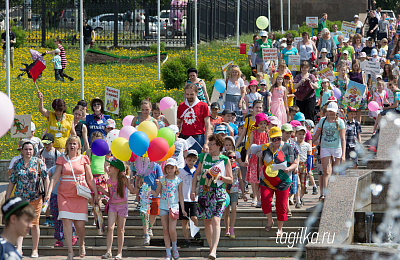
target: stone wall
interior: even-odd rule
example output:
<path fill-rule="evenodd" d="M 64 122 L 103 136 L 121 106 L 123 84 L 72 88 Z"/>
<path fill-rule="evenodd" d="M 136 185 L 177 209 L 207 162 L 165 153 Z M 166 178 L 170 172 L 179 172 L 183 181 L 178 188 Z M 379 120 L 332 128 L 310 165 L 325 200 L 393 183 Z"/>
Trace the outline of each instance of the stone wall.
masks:
<path fill-rule="evenodd" d="M 7 182 L 9 181 L 8 174 L 8 169 L 10 162 L 10 160 L 0 160 L 0 182 Z"/>

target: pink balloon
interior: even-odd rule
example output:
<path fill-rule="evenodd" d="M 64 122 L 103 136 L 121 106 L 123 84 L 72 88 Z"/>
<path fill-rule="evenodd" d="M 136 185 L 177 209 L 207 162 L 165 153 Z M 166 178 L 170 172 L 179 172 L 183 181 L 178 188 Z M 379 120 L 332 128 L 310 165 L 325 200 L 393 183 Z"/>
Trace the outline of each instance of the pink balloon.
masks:
<path fill-rule="evenodd" d="M 14 107 L 12 102 L 7 95 L 2 92 L 0 92 L 0 137 L 4 136 L 12 126 L 13 125 L 15 112 Z"/>
<path fill-rule="evenodd" d="M 159 104 L 160 110 L 164 110 L 169 108 L 173 105 L 177 103 L 176 102 L 173 98 L 169 97 L 165 97 L 161 99 Z"/>
<path fill-rule="evenodd" d="M 333 88 L 334 95 L 336 99 L 340 99 L 341 95 L 341 92 L 339 88 Z"/>
<path fill-rule="evenodd" d="M 124 118 L 122 124 L 123 122 L 123 126 L 130 126 L 134 117 L 133 115 L 129 115 Z"/>
<path fill-rule="evenodd" d="M 373 112 L 378 110 L 379 108 L 379 104 L 375 101 L 371 101 L 370 103 L 369 101 L 368 108 L 369 110 Z"/>
<path fill-rule="evenodd" d="M 122 137 L 128 140 L 129 140 L 129 138 L 133 133 L 137 131 L 133 126 L 127 125 L 129 126 L 126 126 L 122 127 L 119 133 L 119 137 Z"/>
<path fill-rule="evenodd" d="M 168 152 L 169 148 L 168 142 L 163 138 L 159 137 L 157 137 L 152 140 L 151 141 L 150 143 L 147 151 L 149 159 L 154 162 L 161 160 Z"/>

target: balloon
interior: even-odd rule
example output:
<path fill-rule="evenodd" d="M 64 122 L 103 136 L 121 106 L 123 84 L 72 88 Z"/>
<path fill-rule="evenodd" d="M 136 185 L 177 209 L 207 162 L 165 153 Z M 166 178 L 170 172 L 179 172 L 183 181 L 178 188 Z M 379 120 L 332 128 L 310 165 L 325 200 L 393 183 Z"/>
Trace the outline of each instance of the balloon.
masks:
<path fill-rule="evenodd" d="M 150 142 L 147 153 L 148 153 L 149 159 L 154 162 L 159 161 L 167 155 L 169 149 L 168 144 L 168 142 L 164 139 L 160 137 L 156 137 L 151 141 Z"/>
<path fill-rule="evenodd" d="M 129 162 L 134 162 L 136 160 L 137 156 L 138 155 L 135 155 L 132 151 L 131 159 L 130 157 Z"/>
<path fill-rule="evenodd" d="M 92 142 L 91 149 L 92 153 L 97 156 L 104 156 L 108 154 L 110 150 L 110 148 L 105 140 L 101 139 L 97 139 Z"/>
<path fill-rule="evenodd" d="M 334 95 L 336 99 L 340 99 L 341 95 L 341 92 L 339 88 L 333 88 Z"/>
<path fill-rule="evenodd" d="M 133 126 L 129 125 L 127 126 L 122 127 L 119 133 L 119 137 L 125 138 L 125 139 L 129 140 L 130 135 L 137 131 Z"/>
<path fill-rule="evenodd" d="M 160 110 L 164 110 L 169 108 L 175 104 L 176 104 L 176 102 L 173 98 L 169 97 L 165 97 L 161 99 L 159 105 Z"/>
<path fill-rule="evenodd" d="M 368 108 L 369 110 L 373 112 L 377 111 L 379 108 L 379 104 L 375 101 L 371 101 L 370 103 L 369 101 Z"/>
<path fill-rule="evenodd" d="M 129 115 L 125 117 L 124 116 L 123 123 L 122 121 L 123 126 L 130 126 L 134 117 L 133 115 Z"/>
<path fill-rule="evenodd" d="M 175 152 L 175 145 L 173 144 L 169 149 L 167 153 L 160 161 L 164 161 L 171 157 Z"/>
<path fill-rule="evenodd" d="M 116 158 L 122 161 L 128 161 L 131 157 L 132 152 L 129 147 L 129 141 L 121 137 L 119 137 L 115 139 L 114 140 L 111 145 L 111 151 L 115 158 Z"/>
<path fill-rule="evenodd" d="M 157 126 L 153 123 L 155 122 L 149 121 L 142 121 L 144 122 L 140 123 L 137 129 L 137 130 L 142 132 L 146 134 L 148 137 L 150 141 L 157 137 Z"/>
<path fill-rule="evenodd" d="M 13 125 L 15 112 L 14 107 L 12 102 L 7 95 L 2 92 L 0 92 L 0 137 L 4 136 L 9 130 Z"/>
<path fill-rule="evenodd" d="M 148 136 L 144 133 L 140 131 L 136 131 L 138 132 L 134 132 L 129 138 L 129 146 L 132 152 L 138 156 L 143 156 L 146 152 L 149 146 L 149 140 Z"/>
<path fill-rule="evenodd" d="M 220 79 L 216 80 L 216 81 L 214 85 L 215 89 L 220 93 L 224 93 L 224 92 L 226 88 L 226 84 L 224 80 Z"/>
<path fill-rule="evenodd" d="M 338 35 L 335 35 L 332 37 L 334 42 L 336 45 L 339 44 L 338 37 Z"/>
<path fill-rule="evenodd" d="M 263 16 L 259 16 L 256 20 L 256 25 L 259 29 L 263 30 L 267 28 L 269 24 L 269 21 L 267 17 Z"/>
<path fill-rule="evenodd" d="M 111 131 L 107 134 L 106 139 L 106 141 L 110 149 L 111 149 L 111 145 L 113 141 L 114 140 L 119 137 L 119 131 L 121 130 L 115 129 Z"/>
<path fill-rule="evenodd" d="M 168 143 L 169 147 L 170 147 L 174 144 L 175 140 L 175 134 L 172 129 L 171 129 L 168 127 L 163 127 L 158 131 L 157 136 L 158 137 L 164 138 Z"/>
<path fill-rule="evenodd" d="M 136 172 L 139 176 L 144 177 L 148 176 L 152 171 L 154 167 L 155 163 L 150 161 L 148 157 L 142 157 L 138 156 L 134 163 L 134 164 L 136 171 Z"/>

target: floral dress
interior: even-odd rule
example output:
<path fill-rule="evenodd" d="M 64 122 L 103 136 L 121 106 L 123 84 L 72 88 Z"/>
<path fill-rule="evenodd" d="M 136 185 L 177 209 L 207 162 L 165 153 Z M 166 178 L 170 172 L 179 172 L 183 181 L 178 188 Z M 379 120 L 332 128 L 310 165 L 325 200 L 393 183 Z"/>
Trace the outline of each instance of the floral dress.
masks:
<path fill-rule="evenodd" d="M 261 165 L 258 167 L 259 173 L 257 177 L 257 156 L 256 154 L 252 154 L 249 161 L 249 164 L 246 176 L 246 181 L 252 183 L 260 183 L 260 177 L 263 173 L 262 172 L 262 167 Z M 259 145 L 262 144 L 268 143 L 269 139 L 268 134 L 267 132 L 263 132 L 261 133 L 257 130 L 256 130 L 252 132 L 253 136 L 253 144 Z"/>
<path fill-rule="evenodd" d="M 286 123 L 287 121 L 287 117 L 285 104 L 284 100 L 285 96 L 285 89 L 277 88 L 273 88 L 272 92 L 271 105 L 270 109 L 272 114 L 276 116 L 279 120 L 281 124 L 282 125 Z"/>

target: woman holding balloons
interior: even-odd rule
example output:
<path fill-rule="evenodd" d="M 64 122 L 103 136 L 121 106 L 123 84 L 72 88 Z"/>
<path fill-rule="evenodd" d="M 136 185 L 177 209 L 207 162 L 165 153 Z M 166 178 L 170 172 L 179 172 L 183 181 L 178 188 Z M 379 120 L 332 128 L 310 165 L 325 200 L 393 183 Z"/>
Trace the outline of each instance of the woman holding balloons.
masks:
<path fill-rule="evenodd" d="M 226 201 L 228 196 L 225 190 L 226 184 L 232 184 L 233 179 L 232 174 L 232 169 L 228 157 L 221 155 L 224 143 L 223 138 L 217 134 L 209 136 L 209 153 L 201 154 L 199 156 L 199 164 L 193 177 L 191 192 L 191 198 L 194 202 L 196 195 L 196 189 L 198 177 L 200 175 L 200 182 L 197 214 L 200 219 L 204 219 L 205 230 L 207 241 L 210 247 L 209 259 L 215 259 L 221 231 L 220 224 L 221 218 L 224 212 L 224 201 Z M 211 185 L 207 185 L 207 180 L 212 178 L 218 181 L 211 181 Z M 219 172 L 218 176 L 213 176 L 213 172 Z"/>
<path fill-rule="evenodd" d="M 132 121 L 131 125 L 134 127 L 138 126 L 138 125 L 144 121 L 152 121 L 157 127 L 158 130 L 158 124 L 157 120 L 153 118 L 150 114 L 152 107 L 152 105 L 149 99 L 144 99 L 141 103 L 141 115 L 135 116 Z"/>
<path fill-rule="evenodd" d="M 92 99 L 90 105 L 93 112 L 93 114 L 89 115 L 86 116 L 86 124 L 88 129 L 89 143 L 90 145 L 92 142 L 91 138 L 92 133 L 98 131 L 102 133 L 103 137 L 107 136 L 106 135 L 105 127 L 106 125 L 106 121 L 111 118 L 110 117 L 109 115 L 104 115 L 104 104 L 103 100 L 98 97 Z"/>

